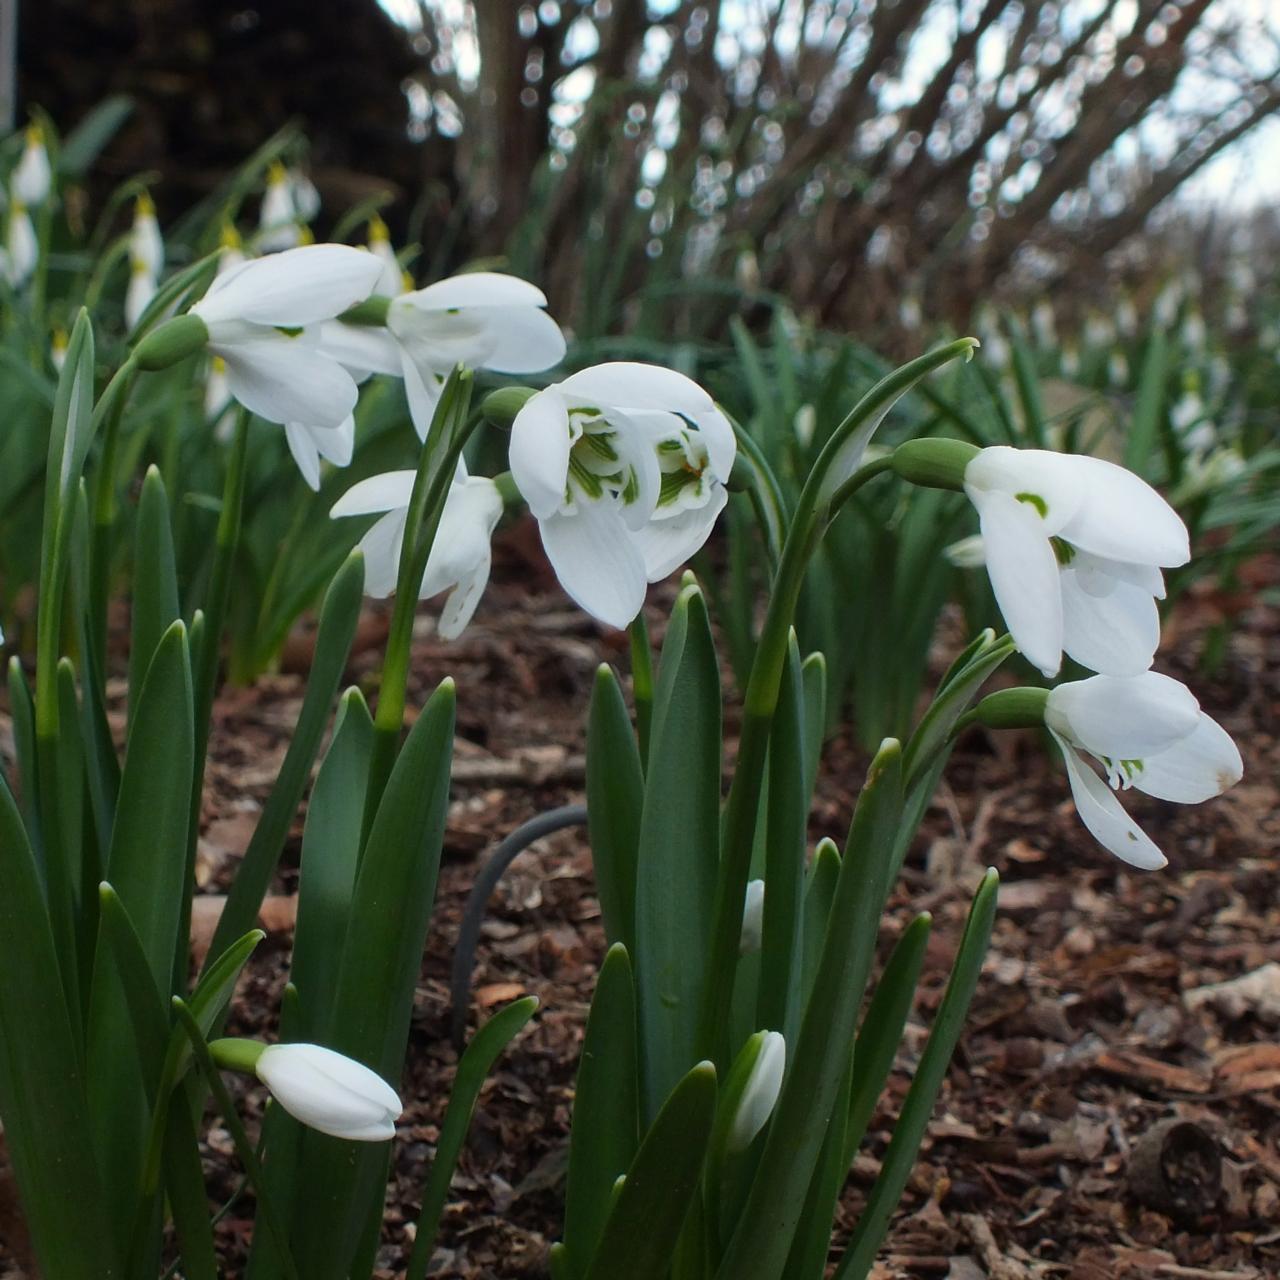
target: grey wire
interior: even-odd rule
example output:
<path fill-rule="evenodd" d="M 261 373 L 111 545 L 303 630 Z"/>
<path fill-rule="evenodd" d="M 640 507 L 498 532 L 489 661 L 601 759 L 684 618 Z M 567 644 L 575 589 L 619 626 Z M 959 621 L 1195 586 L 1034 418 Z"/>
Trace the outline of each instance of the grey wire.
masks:
<path fill-rule="evenodd" d="M 464 911 L 453 961 L 450 986 L 451 998 L 450 1026 L 452 1043 L 459 1052 L 464 1049 L 471 980 L 481 927 L 489 898 L 504 873 L 517 856 L 538 839 L 569 827 L 586 825 L 588 808 L 580 804 L 558 807 L 538 815 L 518 827 L 496 847 L 482 868 L 472 888 Z"/>

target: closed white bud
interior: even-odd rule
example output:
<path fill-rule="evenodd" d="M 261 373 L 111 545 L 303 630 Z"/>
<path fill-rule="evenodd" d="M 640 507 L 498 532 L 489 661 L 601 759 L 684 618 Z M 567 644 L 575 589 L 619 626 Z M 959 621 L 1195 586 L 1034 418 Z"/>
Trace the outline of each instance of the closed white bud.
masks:
<path fill-rule="evenodd" d="M 329 1136 L 358 1141 L 382 1141 L 393 1137 L 402 1106 L 399 1096 L 378 1074 L 362 1064 L 332 1050 L 313 1044 L 278 1044 L 264 1048 L 253 1069 L 283 1108 L 298 1121 Z"/>
<path fill-rule="evenodd" d="M 763 879 L 756 879 L 749 882 L 746 889 L 739 950 L 742 955 L 758 952 L 761 948 L 762 942 L 765 883 Z"/>
<path fill-rule="evenodd" d="M 726 1142 L 726 1148 L 731 1153 L 742 1152 L 748 1148 L 767 1122 L 779 1097 L 785 1072 L 786 1052 L 784 1037 L 779 1032 L 771 1031 L 766 1033 L 739 1102 Z"/>

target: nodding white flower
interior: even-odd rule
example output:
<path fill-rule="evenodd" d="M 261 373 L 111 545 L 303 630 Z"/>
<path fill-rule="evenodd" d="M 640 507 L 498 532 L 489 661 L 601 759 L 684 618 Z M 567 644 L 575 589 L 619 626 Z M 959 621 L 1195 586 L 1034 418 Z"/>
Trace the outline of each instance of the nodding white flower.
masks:
<path fill-rule="evenodd" d="M 1098 349 L 1111 346 L 1115 339 L 1115 328 L 1110 318 L 1094 310 L 1086 317 L 1084 332 L 1085 345 L 1092 349 Z"/>
<path fill-rule="evenodd" d="M 419 591 L 422 600 L 451 588 L 438 627 L 441 637 L 452 640 L 461 634 L 471 619 L 488 580 L 491 560 L 490 539 L 504 508 L 501 496 L 492 479 L 462 475 L 451 486 Z M 330 509 L 332 518 L 383 513 L 358 544 L 365 558 L 365 593 L 385 598 L 395 590 L 407 516 L 415 475 L 410 469 L 374 476 L 355 485 Z"/>
<path fill-rule="evenodd" d="M 205 387 L 204 404 L 204 414 L 217 440 L 225 444 L 231 437 L 231 422 L 230 411 L 233 399 L 228 383 L 225 360 L 215 355 L 210 361 Z"/>
<path fill-rule="evenodd" d="M 406 292 L 405 275 L 390 241 L 389 231 L 384 221 L 376 215 L 368 222 L 368 248 L 382 264 L 381 274 L 374 290 L 375 294 L 391 297 L 398 296 Z"/>
<path fill-rule="evenodd" d="M 48 197 L 52 187 L 52 172 L 41 126 L 34 123 L 26 129 L 24 150 L 12 174 L 11 183 L 14 200 L 32 208 L 40 206 Z"/>
<path fill-rule="evenodd" d="M 279 423 L 303 422 L 318 428 L 338 428 L 353 411 L 359 391 L 344 366 L 320 349 L 318 326 L 366 298 L 378 278 L 378 264 L 366 252 L 342 245 L 313 245 L 242 263 L 217 276 L 204 298 L 189 310 L 206 325 L 208 351 L 224 360 L 229 391 L 241 404 L 267 420 Z"/>
<path fill-rule="evenodd" d="M 1157 295 L 1153 307 L 1153 316 L 1157 324 L 1163 329 L 1170 329 L 1175 321 L 1183 299 L 1183 285 L 1178 279 L 1171 279 L 1165 284 Z"/>
<path fill-rule="evenodd" d="M 1048 693 L 1044 721 L 1063 751 L 1076 808 L 1088 831 L 1116 857 L 1143 869 L 1164 867 L 1166 858 L 1121 806 L 1113 791 L 1133 787 L 1156 798 L 1181 803 L 1199 803 L 1224 792 L 1242 778 L 1243 766 L 1238 748 L 1228 734 L 1205 712 L 1184 684 L 1152 671 L 1122 679 L 1103 675 L 1057 686 Z M 1108 787 L 1083 757 L 1092 755 L 1106 769 Z"/>
<path fill-rule="evenodd" d="M 1057 346 L 1055 317 L 1052 305 L 1048 299 L 1041 298 L 1034 305 L 1031 316 L 1032 326 L 1037 343 L 1041 349 L 1050 349 Z"/>
<path fill-rule="evenodd" d="M 243 250 L 242 241 L 238 231 L 232 223 L 226 221 L 221 229 L 218 256 L 217 276 L 221 275 L 232 270 L 246 261 L 246 256 Z"/>
<path fill-rule="evenodd" d="M 666 577 L 704 544 L 728 498 L 724 487 L 737 450 L 731 425 L 702 388 L 680 373 L 646 364 L 618 362 L 588 368 L 531 396 L 512 424 L 509 457 L 513 478 L 539 524 L 544 547 L 563 588 L 586 611 L 612 627 L 624 627 L 639 613 L 648 583 Z"/>
<path fill-rule="evenodd" d="M 5 276 L 9 284 L 15 288 L 22 287 L 34 272 L 38 261 L 39 249 L 38 240 L 26 205 L 17 198 L 16 194 L 10 205 L 4 266 Z"/>
<path fill-rule="evenodd" d="M 289 194 L 295 217 L 303 223 L 310 223 L 319 214 L 321 206 L 321 195 L 308 174 L 303 170 L 295 166 L 288 169 L 286 174 Z"/>
<path fill-rule="evenodd" d="M 1185 347 L 1192 353 L 1201 353 L 1204 349 L 1207 336 L 1207 329 L 1203 316 L 1198 307 L 1191 306 L 1184 317 L 1181 334 L 1181 339 Z"/>
<path fill-rule="evenodd" d="M 158 286 L 155 277 L 144 262 L 131 260 L 130 269 L 130 279 L 125 298 L 124 313 L 127 328 L 133 331 L 157 291 Z"/>
<path fill-rule="evenodd" d="M 1011 355 L 1010 348 L 1002 330 L 998 316 L 992 308 L 986 306 L 978 316 L 976 326 L 983 358 L 996 371 L 1001 372 L 1010 365 Z"/>
<path fill-rule="evenodd" d="M 395 1123 L 403 1109 L 396 1091 L 373 1070 L 346 1056 L 315 1044 L 293 1043 L 266 1046 L 253 1069 L 285 1111 L 304 1124 L 332 1137 L 358 1141 L 383 1141 L 395 1136 Z"/>
<path fill-rule="evenodd" d="M 320 489 L 320 461 L 322 457 L 339 467 L 346 467 L 350 462 L 354 452 L 355 424 L 353 415 L 349 416 L 336 427 L 319 427 L 297 422 L 286 422 L 284 425 L 288 447 L 305 481 L 314 492 Z"/>
<path fill-rule="evenodd" d="M 913 332 L 918 331 L 923 325 L 923 311 L 919 298 L 913 294 L 906 294 L 899 304 L 899 321 L 903 328 Z"/>
<path fill-rule="evenodd" d="M 1115 317 L 1117 329 L 1121 336 L 1130 338 L 1136 335 L 1139 325 L 1139 319 L 1137 310 L 1133 300 L 1125 293 L 1120 298 L 1116 304 Z"/>
<path fill-rule="evenodd" d="M 780 1093 L 785 1072 L 786 1058 L 785 1040 L 780 1032 L 771 1031 L 765 1033 L 746 1085 L 739 1101 L 726 1141 L 726 1149 L 731 1153 L 738 1153 L 746 1150 L 763 1128 L 771 1115 Z"/>
<path fill-rule="evenodd" d="M 545 311 L 547 301 L 541 290 L 527 282 L 502 273 L 476 272 L 455 276 L 393 299 L 387 315 L 387 329 L 397 344 L 411 415 L 420 438 L 424 441 L 446 377 L 456 364 L 511 374 L 541 372 L 561 362 L 567 346 L 559 326 Z"/>
<path fill-rule="evenodd" d="M 1160 636 L 1156 599 L 1165 595 L 1161 568 L 1183 565 L 1189 558 L 1188 534 L 1180 517 L 1154 489 L 1121 466 L 1091 457 L 997 446 L 981 450 L 964 469 L 964 489 L 979 513 L 984 552 L 995 597 L 1018 649 L 1048 677 L 1058 673 L 1063 650 L 1086 667 L 1111 675 L 1136 675 L 1149 666 Z"/>
<path fill-rule="evenodd" d="M 1076 377 L 1080 371 L 1080 359 L 1078 347 L 1072 343 L 1067 343 L 1062 349 L 1060 359 L 1060 370 L 1065 377 L 1072 378 Z"/>
<path fill-rule="evenodd" d="M 816 409 L 814 405 L 807 403 L 797 409 L 793 421 L 793 428 L 797 442 L 805 449 L 809 448 L 812 443 L 816 429 L 817 419 Z"/>
<path fill-rule="evenodd" d="M 134 217 L 130 232 L 129 247 L 130 262 L 135 268 L 141 264 L 153 278 L 158 278 L 163 270 L 165 259 L 163 238 L 159 228 L 155 207 L 149 195 L 145 192 L 139 195 L 135 203 Z"/>
<path fill-rule="evenodd" d="M 60 328 L 54 330 L 51 341 L 50 354 L 50 360 L 56 371 L 61 372 L 66 362 L 69 344 L 68 336 L 65 330 Z"/>
<path fill-rule="evenodd" d="M 1108 360 L 1108 380 L 1115 389 L 1122 389 L 1128 385 L 1130 374 L 1128 359 L 1124 352 L 1118 349 L 1113 349 Z"/>
<path fill-rule="evenodd" d="M 259 214 L 259 231 L 256 244 L 264 253 L 298 247 L 302 240 L 289 174 L 281 163 L 275 161 L 269 168 Z"/>
<path fill-rule="evenodd" d="M 742 956 L 760 951 L 762 945 L 765 884 L 764 879 L 755 879 L 747 882 L 739 950 Z"/>

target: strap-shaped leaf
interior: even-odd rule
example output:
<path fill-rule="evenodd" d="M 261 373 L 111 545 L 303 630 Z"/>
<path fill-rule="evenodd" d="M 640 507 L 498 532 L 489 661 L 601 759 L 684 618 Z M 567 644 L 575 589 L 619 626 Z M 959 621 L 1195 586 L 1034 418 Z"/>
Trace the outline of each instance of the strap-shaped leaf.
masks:
<path fill-rule="evenodd" d="M 715 650 L 703 595 L 695 585 L 680 591 L 661 654 L 638 853 L 636 901 L 636 978 L 642 1046 L 642 1113 L 651 1121 L 662 1102 L 697 1060 L 696 1044 L 718 858 L 721 763 L 721 694 Z"/>
<path fill-rule="evenodd" d="M 224 948 L 252 927 L 279 860 L 290 827 L 308 781 L 345 667 L 363 599 L 363 561 L 358 551 L 349 556 L 332 581 L 322 604 L 314 657 L 298 722 L 275 784 L 236 875 L 213 938 L 205 968 L 218 959 Z"/>
<path fill-rule="evenodd" d="M 9 706 L 13 724 L 13 737 L 21 813 L 33 846 L 39 850 L 39 816 L 37 782 L 37 763 L 34 707 L 30 690 L 19 658 L 15 655 L 9 659 L 8 676 Z"/>
<path fill-rule="evenodd" d="M 841 858 L 835 842 L 826 837 L 817 844 L 807 875 L 805 890 L 804 923 L 801 954 L 802 966 L 802 1001 L 806 1003 L 817 971 L 840 870 Z"/>
<path fill-rule="evenodd" d="M 586 1272 L 585 1280 L 653 1280 L 666 1275 L 696 1193 L 715 1114 L 717 1092 L 716 1075 L 712 1063 L 699 1063 L 679 1081 L 648 1130 L 616 1196 L 598 1246 Z"/>
<path fill-rule="evenodd" d="M 620 943 L 630 950 L 634 947 L 637 854 L 644 794 L 644 779 L 639 749 L 617 677 L 611 668 L 603 664 L 597 671 L 590 706 L 587 741 L 587 792 L 589 832 L 593 867 L 608 943 Z"/>
<path fill-rule="evenodd" d="M 836 1273 L 835 1280 L 863 1280 L 868 1275 L 895 1208 L 904 1189 L 957 1042 L 980 975 L 997 906 L 999 874 L 992 868 L 987 871 L 976 893 L 958 951 L 956 962 L 927 1044 L 901 1112 L 880 1171 L 846 1253 Z"/>
<path fill-rule="evenodd" d="M 407 1272 L 407 1280 L 424 1280 L 452 1178 L 481 1089 L 495 1061 L 530 1019 L 538 1006 L 537 997 L 525 997 L 505 1007 L 478 1030 L 460 1060 L 430 1174 L 417 1227 L 413 1252 Z"/>
<path fill-rule="evenodd" d="M 639 1144 L 639 1077 L 634 986 L 629 955 L 624 947 L 616 943 L 609 951 L 600 970 L 587 1024 L 575 1089 L 565 1213 L 564 1245 L 566 1274 L 580 1277 L 595 1250 L 612 1203 L 614 1183 L 629 1169 Z"/>
<path fill-rule="evenodd" d="M 1144 352 L 1134 413 L 1125 437 L 1124 465 L 1139 474 L 1147 474 L 1150 457 L 1158 443 L 1162 426 L 1165 421 L 1165 401 L 1169 363 L 1169 337 L 1162 327 L 1153 326 Z"/>
<path fill-rule="evenodd" d="M 180 614 L 174 550 L 167 497 L 158 469 L 153 466 L 148 469 L 142 485 L 137 517 L 132 591 L 131 644 L 129 659 L 129 724 L 133 723 L 145 674 L 163 635 Z"/>
<path fill-rule="evenodd" d="M 299 995 L 300 1040 L 326 1043 L 359 859 L 362 819 L 373 736 L 372 718 L 358 688 L 346 691 L 340 700 L 333 737 L 310 797 L 303 837 L 297 920 L 290 974 Z"/>
<path fill-rule="evenodd" d="M 106 1280 L 124 1275 L 108 1226 L 102 1189 L 90 1144 L 84 1140 L 90 1125 L 78 1048 L 64 999 L 52 934 L 35 861 L 11 791 L 0 772 L 0 977 L 0 1112 L 36 1254 L 45 1274 L 69 1280 Z"/>
<path fill-rule="evenodd" d="M 817 971 L 785 1081 L 746 1206 L 717 1273 L 719 1280 L 775 1280 L 785 1263 L 852 1050 L 854 1029 L 875 948 L 877 929 L 889 881 L 895 833 L 902 814 L 901 746 L 890 738 L 874 758 L 854 816 L 848 844 L 842 863 Z"/>

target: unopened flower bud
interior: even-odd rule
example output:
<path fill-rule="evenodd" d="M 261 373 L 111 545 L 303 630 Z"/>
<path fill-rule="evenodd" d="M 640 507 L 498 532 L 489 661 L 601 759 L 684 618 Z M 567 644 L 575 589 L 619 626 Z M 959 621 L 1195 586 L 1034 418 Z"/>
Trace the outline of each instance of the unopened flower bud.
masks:
<path fill-rule="evenodd" d="M 766 1124 L 776 1104 L 782 1086 L 786 1062 L 786 1050 L 784 1038 L 778 1031 L 761 1033 L 760 1044 L 746 1084 L 740 1097 L 726 1141 L 726 1149 L 731 1153 L 738 1153 L 747 1149 Z"/>
<path fill-rule="evenodd" d="M 208 341 L 208 330 L 203 320 L 195 314 L 186 314 L 171 319 L 146 334 L 133 350 L 133 357 L 139 368 L 149 372 L 167 368 L 202 349 Z"/>
<path fill-rule="evenodd" d="M 893 471 L 911 483 L 927 487 L 963 490 L 966 467 L 981 451 L 975 446 L 963 441 L 940 438 L 927 438 L 906 442 L 895 449 L 892 455 Z"/>
<path fill-rule="evenodd" d="M 486 420 L 494 426 L 503 429 L 510 429 L 516 417 L 527 402 L 536 393 L 533 388 L 519 386 L 501 388 L 488 394 L 481 403 L 481 410 Z"/>
<path fill-rule="evenodd" d="M 765 884 L 764 879 L 756 879 L 749 882 L 746 887 L 739 951 L 742 956 L 760 951 L 762 943 Z"/>

